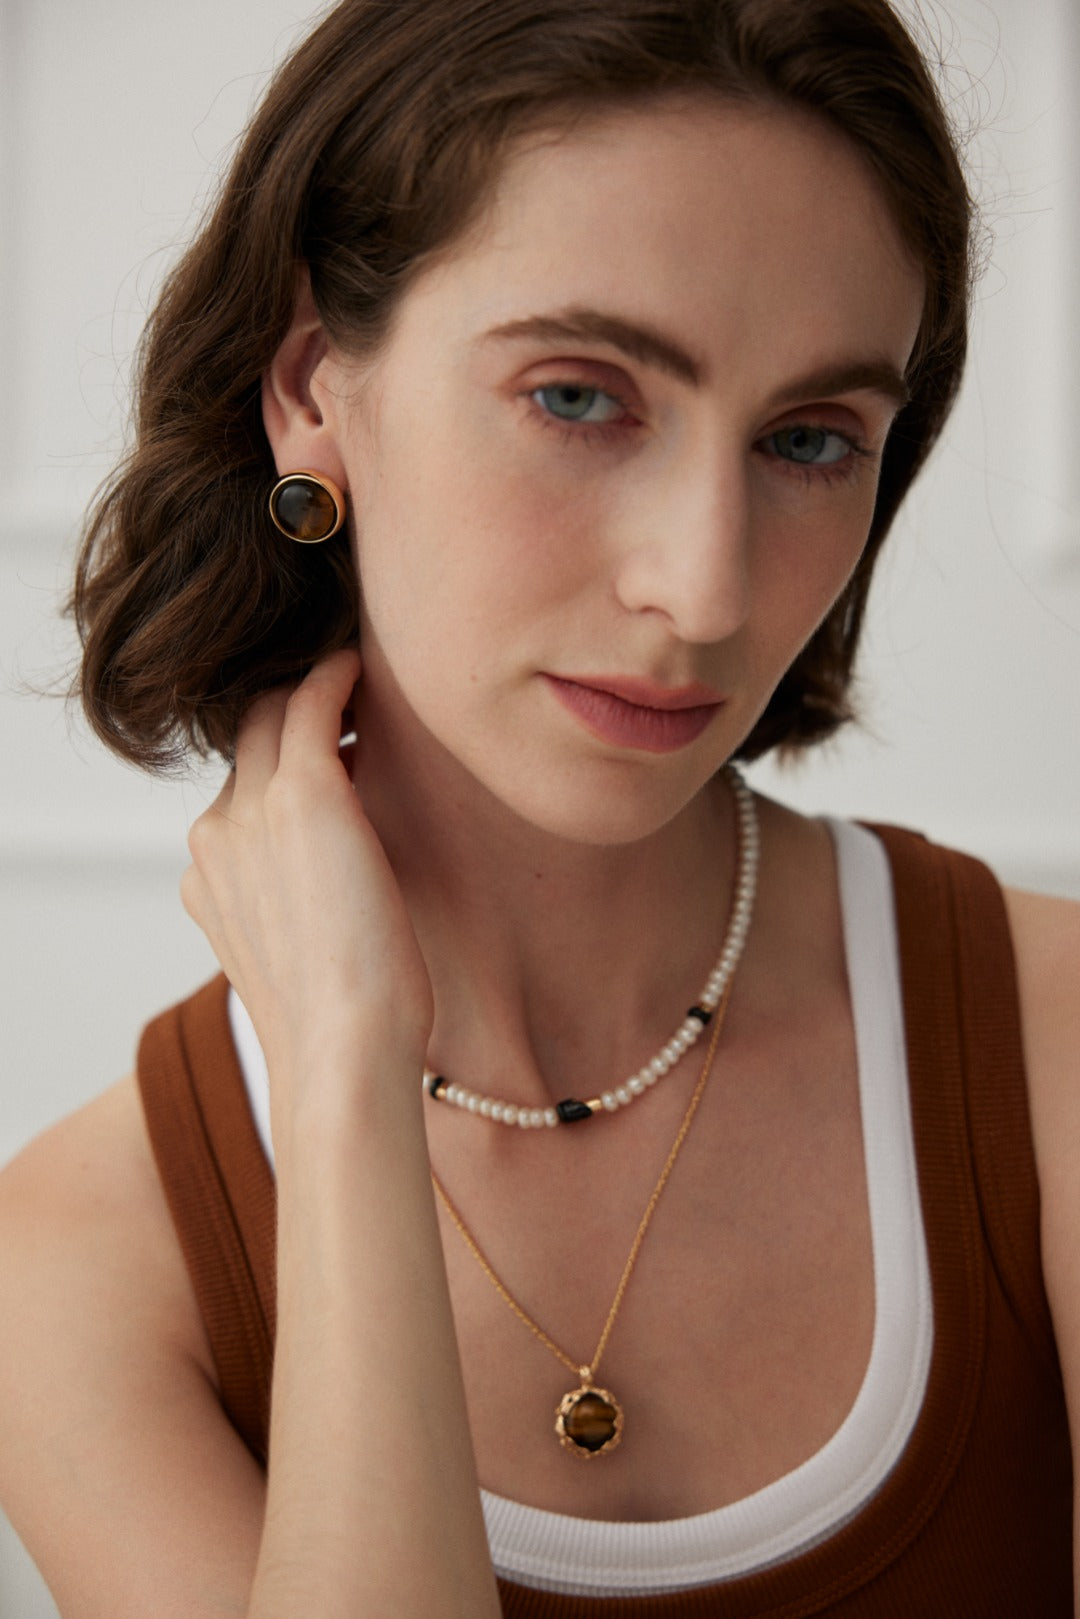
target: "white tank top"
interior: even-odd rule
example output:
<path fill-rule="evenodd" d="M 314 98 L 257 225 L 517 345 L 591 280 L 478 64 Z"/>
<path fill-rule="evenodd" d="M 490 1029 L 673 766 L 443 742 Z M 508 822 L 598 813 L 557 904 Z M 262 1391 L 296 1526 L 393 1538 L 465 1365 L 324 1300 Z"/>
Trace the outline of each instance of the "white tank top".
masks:
<path fill-rule="evenodd" d="M 535 1509 L 483 1491 L 483 1507 L 496 1573 L 523 1586 L 596 1597 L 642 1595 L 699 1586 L 746 1575 L 802 1552 L 839 1530 L 878 1489 L 897 1461 L 918 1418 L 928 1376 L 933 1336 L 932 1301 L 918 1186 L 908 1093 L 898 954 L 890 871 L 883 847 L 872 834 L 847 822 L 828 821 L 837 853 L 845 951 L 854 1022 L 875 1285 L 875 1324 L 870 1358 L 859 1393 L 846 1419 L 825 1446 L 799 1467 L 750 1496 L 713 1511 L 668 1521 L 624 1523 L 585 1519 Z M 269 1162 L 273 1166 L 266 1065 L 250 1019 L 234 991 L 229 994 L 230 1021 L 256 1125 Z"/>

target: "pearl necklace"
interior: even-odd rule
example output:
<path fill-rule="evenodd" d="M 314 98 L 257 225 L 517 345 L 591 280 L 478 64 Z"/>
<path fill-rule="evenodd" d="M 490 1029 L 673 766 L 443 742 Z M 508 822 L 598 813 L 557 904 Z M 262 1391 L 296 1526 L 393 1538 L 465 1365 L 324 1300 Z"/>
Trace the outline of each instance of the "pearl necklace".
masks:
<path fill-rule="evenodd" d="M 728 763 L 724 772 L 733 792 L 737 823 L 737 864 L 731 908 L 721 953 L 698 999 L 672 1037 L 649 1062 L 619 1085 L 586 1101 L 570 1098 L 545 1108 L 529 1108 L 479 1093 L 457 1083 L 451 1083 L 430 1068 L 424 1068 L 422 1086 L 429 1097 L 456 1105 L 463 1110 L 497 1122 L 522 1128 L 555 1127 L 560 1124 L 581 1122 L 601 1112 L 613 1113 L 630 1104 L 674 1068 L 701 1036 L 721 1002 L 745 947 L 756 887 L 759 835 L 754 796 L 735 765 Z"/>

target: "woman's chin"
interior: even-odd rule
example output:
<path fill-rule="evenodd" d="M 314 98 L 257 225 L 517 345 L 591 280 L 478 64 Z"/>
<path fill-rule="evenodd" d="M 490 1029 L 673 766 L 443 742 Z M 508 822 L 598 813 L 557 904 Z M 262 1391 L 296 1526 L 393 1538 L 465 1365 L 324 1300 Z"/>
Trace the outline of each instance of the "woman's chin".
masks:
<path fill-rule="evenodd" d="M 506 791 L 492 785 L 493 794 L 504 809 L 539 833 L 574 844 L 603 848 L 633 845 L 654 837 L 683 817 L 694 803 L 709 794 L 715 771 L 707 771 L 704 780 L 698 775 L 691 780 L 655 779 L 643 782 L 639 772 L 600 772 L 579 770 L 520 778 Z"/>

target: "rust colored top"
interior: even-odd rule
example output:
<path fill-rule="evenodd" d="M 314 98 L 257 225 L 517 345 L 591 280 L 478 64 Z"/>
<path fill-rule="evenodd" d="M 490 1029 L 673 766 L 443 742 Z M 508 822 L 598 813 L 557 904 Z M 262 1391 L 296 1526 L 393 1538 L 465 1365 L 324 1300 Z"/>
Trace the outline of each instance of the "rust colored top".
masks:
<path fill-rule="evenodd" d="M 889 856 L 895 890 L 913 1126 L 934 1306 L 934 1350 L 922 1410 L 896 1467 L 856 1516 L 821 1544 L 765 1570 L 682 1592 L 615 1598 L 555 1594 L 499 1582 L 506 1619 L 792 1619 L 821 1614 L 867 1619 L 1072 1619 L 1071 1466 L 1064 1396 L 1040 1264 L 1038 1192 L 1022 1062 L 1014 959 L 1000 887 L 982 864 L 894 828 L 875 828 Z M 252 1119 L 228 1023 L 226 980 L 220 977 L 148 1025 L 139 1048 L 138 1077 L 154 1153 L 212 1346 L 224 1409 L 252 1453 L 265 1465 L 275 1319 L 275 1186 Z"/>

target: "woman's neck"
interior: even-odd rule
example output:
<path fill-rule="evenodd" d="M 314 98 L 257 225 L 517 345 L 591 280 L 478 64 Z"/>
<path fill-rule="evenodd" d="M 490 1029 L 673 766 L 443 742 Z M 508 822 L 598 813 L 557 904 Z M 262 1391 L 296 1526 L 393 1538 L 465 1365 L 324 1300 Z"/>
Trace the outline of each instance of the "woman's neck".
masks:
<path fill-rule="evenodd" d="M 735 823 L 731 794 L 722 782 L 711 782 L 667 826 L 632 844 L 594 846 L 552 836 L 523 820 L 493 796 L 434 741 L 402 747 L 370 717 L 361 721 L 356 774 L 366 811 L 380 836 L 402 888 L 432 979 L 437 1012 L 429 1056 L 453 1078 L 533 1106 L 585 1088 L 585 1075 L 622 1076 L 668 1038 L 699 991 L 719 953 L 729 907 L 735 864 Z"/>

